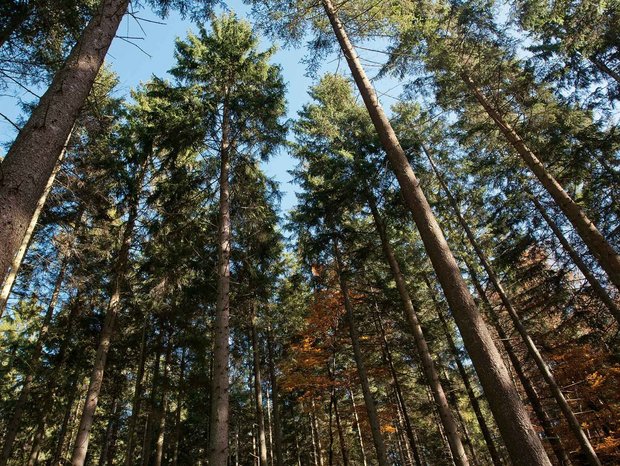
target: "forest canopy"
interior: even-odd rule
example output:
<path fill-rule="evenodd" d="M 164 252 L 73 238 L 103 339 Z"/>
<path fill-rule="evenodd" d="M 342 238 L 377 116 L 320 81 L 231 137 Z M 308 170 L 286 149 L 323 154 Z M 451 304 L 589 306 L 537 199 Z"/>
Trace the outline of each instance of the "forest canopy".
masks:
<path fill-rule="evenodd" d="M 0 108 L 5 152 L 0 161 L 0 465 L 253 466 L 616 465 L 620 460 L 620 2 L 599 0 L 345 0 L 281 0 L 230 2 L 207 0 L 5 0 L 0 6 Z M 152 60 L 146 79 L 129 87 L 109 47 L 121 41 Z M 144 28 L 181 26 L 168 68 L 158 68 L 162 44 Z"/>

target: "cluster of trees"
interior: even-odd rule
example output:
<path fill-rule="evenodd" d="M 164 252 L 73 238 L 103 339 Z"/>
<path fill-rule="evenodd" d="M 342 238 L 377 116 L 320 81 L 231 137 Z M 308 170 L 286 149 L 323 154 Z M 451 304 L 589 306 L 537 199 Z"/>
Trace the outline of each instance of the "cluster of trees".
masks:
<path fill-rule="evenodd" d="M 230 13 L 215 15 L 211 1 L 153 0 L 147 4 L 165 17 L 173 7 L 198 23 L 198 30 L 176 41 L 175 62 L 168 78 L 154 76 L 128 96 L 119 96 L 116 77 L 103 62 L 123 16 L 139 20 L 128 0 L 12 0 L 0 8 L 0 86 L 50 86 L 34 105 L 0 166 L 0 405 L 2 437 L 0 464 L 247 465 L 586 465 L 617 464 L 620 460 L 620 363 L 617 349 L 620 318 L 620 139 L 616 111 L 620 94 L 620 7 L 615 2 L 515 0 L 500 6 L 486 0 L 369 1 L 277 0 L 251 2 L 254 26 Z M 308 40 L 311 70 L 334 51 L 347 65 L 353 79 L 338 73 L 318 77 L 296 119 L 286 120 L 286 91 L 280 67 L 271 63 L 275 49 L 261 46 L 255 27 L 293 47 Z M 299 163 L 290 171 L 299 189 L 297 205 L 285 217 L 279 208 L 280 191 L 260 166 L 279 150 L 288 150 Z M 358 50 L 385 55 L 378 72 L 406 83 L 405 91 L 389 111 L 383 110 Z"/>

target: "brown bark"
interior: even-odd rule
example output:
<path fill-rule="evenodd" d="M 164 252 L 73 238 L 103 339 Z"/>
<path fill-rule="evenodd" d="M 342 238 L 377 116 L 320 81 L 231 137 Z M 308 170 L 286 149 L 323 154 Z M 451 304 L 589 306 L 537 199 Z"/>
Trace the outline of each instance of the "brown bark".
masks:
<path fill-rule="evenodd" d="M 351 401 L 354 419 L 356 426 L 356 432 L 358 440 L 360 446 L 360 450 L 362 457 L 362 462 L 363 466 L 367 466 L 367 460 L 364 445 L 360 422 L 357 412 L 357 408 L 353 392 L 349 386 L 348 388 L 349 394 Z"/>
<path fill-rule="evenodd" d="M 158 429 L 155 453 L 154 466 L 161 466 L 163 458 L 163 453 L 165 429 L 166 417 L 168 405 L 169 372 L 169 365 L 170 367 L 173 344 L 169 336 L 164 363 L 164 368 L 161 389 L 161 396 L 158 417 Z"/>
<path fill-rule="evenodd" d="M 125 276 L 129 267 L 129 251 L 138 215 L 139 202 L 150 154 L 149 152 L 144 157 L 136 175 L 136 190 L 132 195 L 129 202 L 129 212 L 128 219 L 123 232 L 120 249 L 114 266 L 111 296 L 109 300 L 96 354 L 85 402 L 75 443 L 71 462 L 73 466 L 83 466 L 87 453 L 90 434 L 103 380 L 106 361 L 114 332 L 115 322 L 120 309 L 120 299 L 125 283 Z"/>
<path fill-rule="evenodd" d="M 462 73 L 461 77 L 479 103 L 485 110 L 504 136 L 513 147 L 528 167 L 538 179 L 542 185 L 568 219 L 584 242 L 590 252 L 598 262 L 616 288 L 620 291 L 620 256 L 609 243 L 589 218 L 581 206 L 574 201 L 555 178 L 547 170 L 537 156 L 526 144 L 517 132 L 504 120 L 500 114 L 490 103 L 472 78 L 467 73 Z"/>
<path fill-rule="evenodd" d="M 488 400 L 514 464 L 527 466 L 550 465 L 549 460 L 540 440 L 537 436 L 525 409 L 511 381 L 510 376 L 470 293 L 438 224 L 420 187 L 418 181 L 365 73 L 343 26 L 337 16 L 331 0 L 321 0 L 324 8 L 386 153 L 392 169 L 397 177 L 405 202 L 412 214 L 425 247 L 447 299 L 455 313 L 455 318 Z"/>
<path fill-rule="evenodd" d="M 346 443 L 345 437 L 341 421 L 340 413 L 338 407 L 338 400 L 335 388 L 332 391 L 331 400 L 333 405 L 335 418 L 339 441 L 343 464 L 343 466 L 348 466 L 349 464 L 348 449 Z"/>
<path fill-rule="evenodd" d="M 267 337 L 268 363 L 272 397 L 273 413 L 274 449 L 275 466 L 284 466 L 283 458 L 282 439 L 282 434 L 279 403 L 279 393 L 277 380 L 275 370 L 275 363 L 273 349 L 273 340 L 270 329 L 268 330 Z"/>
<path fill-rule="evenodd" d="M 74 415 L 72 414 L 75 400 L 78 396 L 78 392 L 76 389 L 78 385 L 78 375 L 76 375 L 70 387 L 69 396 L 61 425 L 56 437 L 57 437 L 56 444 L 51 464 L 53 466 L 59 466 L 65 463 L 63 454 L 66 440 L 67 440 L 67 433 L 69 433 L 69 426 L 72 421 L 72 417 L 77 415 L 77 409 L 79 409 L 79 401 L 76 407 L 76 411 Z"/>
<path fill-rule="evenodd" d="M 256 421 L 258 433 L 259 466 L 267 466 L 267 449 L 265 427 L 265 420 L 263 404 L 262 387 L 260 364 L 260 354 L 258 346 L 258 341 L 256 323 L 256 318 L 253 314 L 251 326 L 251 335 L 253 359 L 254 379 L 254 390 L 256 417 Z"/>
<path fill-rule="evenodd" d="M 563 248 L 580 271 L 586 280 L 591 286 L 594 293 L 608 309 L 616 321 L 620 326 L 620 310 L 617 304 L 610 296 L 579 255 L 564 235 L 559 227 L 547 212 L 545 208 L 535 196 L 529 195 L 536 209 L 543 218 L 559 241 Z"/>
<path fill-rule="evenodd" d="M 231 244 L 230 197 L 229 175 L 230 165 L 229 117 L 227 104 L 225 101 L 223 110 L 222 127 L 222 135 L 220 153 L 220 190 L 218 224 L 218 274 L 217 299 L 215 315 L 212 387 L 210 431 L 209 464 L 226 464 L 228 460 L 229 391 L 229 352 L 228 341 L 230 332 L 229 327 L 230 260 Z"/>
<path fill-rule="evenodd" d="M 153 427 L 155 420 L 156 412 L 157 388 L 159 384 L 161 367 L 161 359 L 163 350 L 162 335 L 160 332 L 158 338 L 156 354 L 154 362 L 153 361 L 152 379 L 150 384 L 151 388 L 148 403 L 148 410 L 146 418 L 142 442 L 141 453 L 141 458 L 140 462 L 141 466 L 148 466 L 152 455 L 152 447 Z"/>
<path fill-rule="evenodd" d="M 468 462 L 459 434 L 456 422 L 451 411 L 427 344 L 426 339 L 410 296 L 398 262 L 390 244 L 386 228 L 377 208 L 373 193 L 368 191 L 367 197 L 375 225 L 381 241 L 382 248 L 398 290 L 406 319 L 408 323 L 422 364 L 422 368 L 436 404 L 442 424 L 445 430 L 454 461 L 457 466 L 466 466 Z"/>
<path fill-rule="evenodd" d="M 110 448 L 112 443 L 114 430 L 114 425 L 116 421 L 116 415 L 118 407 L 118 398 L 115 398 L 113 401 L 109 420 L 107 425 L 105 434 L 104 441 L 100 454 L 98 464 L 100 466 L 105 466 L 107 462 Z"/>
<path fill-rule="evenodd" d="M 177 403 L 175 415 L 175 425 L 173 442 L 173 452 L 171 464 L 173 466 L 177 466 L 179 453 L 179 445 L 181 433 L 181 414 L 183 405 L 185 385 L 186 352 L 184 348 L 182 351 L 179 374 L 179 385 L 177 399 Z"/>
<path fill-rule="evenodd" d="M 525 344 L 528 354 L 532 358 L 566 419 L 571 430 L 577 439 L 591 466 L 600 466 L 601 464 L 588 438 L 583 431 L 580 424 L 563 394 L 552 373 L 520 318 L 518 313 L 507 293 L 500 282 L 498 277 L 481 247 L 478 243 L 471 229 L 465 220 L 455 199 L 438 171 L 430 154 L 425 150 L 429 161 L 441 185 L 456 216 L 479 260 L 500 298 L 512 321 L 514 326 Z"/>
<path fill-rule="evenodd" d="M 535 388 L 529 378 L 526 374 L 520 359 L 513 348 L 510 340 L 503 328 L 479 280 L 475 271 L 467 261 L 464 261 L 469 272 L 472 282 L 484 304 L 493 323 L 497 333 L 511 362 L 517 376 L 524 390 L 536 417 L 544 433 L 554 452 L 559 464 L 563 466 L 571 464 L 568 454 L 554 428 L 551 420 L 545 410 L 542 404 L 539 396 Z"/>
<path fill-rule="evenodd" d="M 3 282 L 20 245 L 50 178 L 80 110 L 84 104 L 130 0 L 103 0 L 97 13 L 86 27 L 63 66 L 56 74 L 49 88 L 42 97 L 2 162 L 0 184 L 0 282 Z"/>
<path fill-rule="evenodd" d="M 366 369 L 359 342 L 359 335 L 356 324 L 352 305 L 349 298 L 348 285 L 343 272 L 343 264 L 337 243 L 335 240 L 333 248 L 336 260 L 336 264 L 340 287 L 341 292 L 343 296 L 345 310 L 357 370 L 367 412 L 376 453 L 379 466 L 388 466 L 387 454 L 383 437 L 380 429 L 380 425 L 374 399 L 370 387 Z"/>

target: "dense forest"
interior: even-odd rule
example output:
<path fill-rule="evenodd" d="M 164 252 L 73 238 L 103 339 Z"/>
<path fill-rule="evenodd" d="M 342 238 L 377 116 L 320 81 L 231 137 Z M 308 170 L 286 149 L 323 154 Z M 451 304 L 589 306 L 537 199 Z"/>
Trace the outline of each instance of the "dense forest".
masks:
<path fill-rule="evenodd" d="M 620 2 L 615 0 L 258 0 L 227 4 L 210 0 L 3 0 L 0 4 L 0 91 L 29 93 L 19 115 L 0 107 L 2 120 L 10 127 L 0 172 L 0 465 L 249 466 L 618 465 L 620 459 Z M 146 9 L 165 21 L 173 13 L 185 19 L 188 32 L 175 41 L 173 68 L 128 91 L 119 89 L 119 77 L 105 61 L 112 40 L 140 41 L 118 30 L 124 17 L 140 28 Z M 297 50 L 313 83 L 304 96 L 288 94 L 282 66 L 273 61 L 277 46 Z M 282 152 L 290 155 L 296 203 L 292 209 L 281 208 L 283 186 L 265 172 L 265 164 Z M 384 78 L 403 85 L 389 103 L 374 84 Z M 287 109 L 296 99 L 304 102 L 292 116 Z M 327 61 L 338 63 L 334 72 L 323 71 Z"/>

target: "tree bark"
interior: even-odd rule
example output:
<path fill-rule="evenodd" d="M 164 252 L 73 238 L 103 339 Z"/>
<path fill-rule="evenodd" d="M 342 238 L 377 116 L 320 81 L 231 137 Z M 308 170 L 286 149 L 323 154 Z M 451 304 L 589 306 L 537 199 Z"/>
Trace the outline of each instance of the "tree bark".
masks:
<path fill-rule="evenodd" d="M 139 202 L 149 160 L 150 151 L 144 157 L 136 175 L 136 189 L 129 202 L 129 212 L 128 219 L 123 232 L 120 248 L 113 272 L 112 292 L 108 304 L 104 323 L 102 328 L 85 402 L 75 443 L 71 462 L 73 466 L 83 466 L 85 461 L 88 448 L 90 432 L 92 426 L 104 375 L 106 361 L 114 332 L 115 322 L 120 309 L 120 301 L 129 265 L 129 252 L 136 222 L 138 217 Z"/>
<path fill-rule="evenodd" d="M 266 440 L 265 425 L 262 390 L 262 384 L 260 366 L 260 354 L 258 346 L 258 341 L 256 323 L 256 316 L 252 314 L 251 331 L 251 336 L 253 360 L 254 378 L 254 392 L 256 413 L 255 412 L 258 435 L 259 466 L 267 466 L 267 447 Z"/>
<path fill-rule="evenodd" d="M 98 465 L 101 466 L 105 466 L 107 462 L 109 450 L 113 439 L 114 424 L 116 420 L 116 414 L 118 407 L 118 399 L 116 396 L 112 403 L 112 407 L 105 434 L 104 441 L 100 454 Z"/>
<path fill-rule="evenodd" d="M 591 466 L 602 466 L 588 438 L 583 431 L 580 424 L 563 394 L 552 373 L 520 318 L 518 313 L 507 293 L 500 282 L 498 277 L 481 247 L 478 243 L 471 229 L 465 220 L 456 201 L 435 165 L 433 160 L 429 153 L 425 150 L 428 159 L 440 183 L 457 218 L 486 273 L 498 294 L 503 305 L 507 311 L 517 331 L 525 344 L 528 354 L 532 358 L 566 419 L 571 430 L 577 439 Z"/>
<path fill-rule="evenodd" d="M 400 186 L 407 206 L 412 213 L 419 232 L 447 299 L 455 313 L 455 319 L 460 330 L 465 344 L 477 371 L 489 403 L 514 464 L 526 466 L 550 465 L 550 462 L 512 383 L 508 372 L 470 293 L 425 196 L 387 117 L 381 107 L 376 94 L 362 67 L 359 59 L 340 21 L 330 0 L 321 1 L 355 80 Z"/>
<path fill-rule="evenodd" d="M 358 440 L 360 446 L 360 450 L 362 457 L 362 462 L 363 466 L 367 466 L 367 461 L 365 449 L 363 439 L 359 418 L 357 413 L 357 409 L 354 395 L 352 389 L 348 387 L 349 394 L 351 401 L 354 418 L 356 426 L 356 432 Z"/>
<path fill-rule="evenodd" d="M 166 418 L 168 403 L 169 373 L 169 367 L 171 362 L 171 358 L 173 347 L 172 337 L 169 335 L 164 362 L 164 368 L 162 381 L 161 396 L 158 417 L 158 429 L 155 454 L 154 466 L 161 466 L 163 458 L 164 441 Z"/>
<path fill-rule="evenodd" d="M 340 446 L 343 464 L 343 466 L 348 466 L 349 464 L 348 449 L 346 443 L 345 437 L 341 421 L 340 413 L 338 407 L 338 400 L 336 392 L 334 387 L 331 394 L 336 424 Z"/>
<path fill-rule="evenodd" d="M 530 194 L 530 198 L 536 209 L 543 218 L 559 241 L 563 248 L 567 253 L 573 262 L 578 268 L 586 280 L 591 286 L 594 293 L 608 309 L 618 324 L 620 325 L 620 310 L 617 304 L 610 296 L 579 255 L 566 238 L 559 227 L 547 212 L 545 208 L 536 197 Z"/>
<path fill-rule="evenodd" d="M 499 337 L 509 358 L 517 376 L 524 390 L 539 423 L 542 428 L 546 438 L 549 442 L 560 465 L 566 466 L 571 464 L 568 454 L 554 428 L 551 420 L 545 410 L 542 404 L 539 396 L 535 388 L 529 378 L 526 374 L 520 359 L 516 353 L 495 312 L 479 280 L 476 272 L 468 262 L 464 261 L 467 267 L 473 284 L 486 307 Z"/>
<path fill-rule="evenodd" d="M 385 225 L 379 213 L 373 194 L 368 189 L 367 198 L 375 225 L 381 241 L 383 251 L 390 268 L 394 280 L 403 306 L 403 310 L 416 346 L 422 365 L 423 371 L 432 393 L 440 416 L 441 421 L 446 433 L 454 461 L 457 466 L 466 466 L 468 462 L 466 454 L 460 438 L 457 425 L 450 408 L 427 344 L 423 330 L 419 321 L 398 262 L 390 244 Z"/>
<path fill-rule="evenodd" d="M 173 444 L 173 454 L 171 464 L 173 466 L 177 466 L 179 454 L 179 446 L 181 431 L 181 415 L 184 397 L 185 383 L 186 352 L 184 347 L 182 351 L 180 367 L 179 384 L 175 417 L 175 426 Z"/>
<path fill-rule="evenodd" d="M 231 230 L 230 209 L 230 195 L 229 176 L 230 166 L 229 115 L 226 101 L 223 108 L 222 129 L 222 135 L 220 153 L 221 160 L 220 177 L 220 190 L 218 224 L 218 272 L 217 299 L 215 315 L 212 388 L 210 430 L 209 464 L 218 465 L 225 465 L 228 460 L 229 389 L 229 321 L 230 311 L 229 307 L 230 277 Z"/>
<path fill-rule="evenodd" d="M 279 403 L 279 393 L 277 380 L 275 370 L 275 364 L 272 335 L 270 330 L 267 331 L 267 340 L 268 360 L 272 402 L 273 408 L 273 420 L 275 464 L 277 466 L 284 466 L 283 458 L 282 439 L 282 434 Z"/>
<path fill-rule="evenodd" d="M 63 149 L 81 108 L 85 102 L 130 0 L 103 0 L 97 13 L 86 27 L 63 66 L 56 74 L 49 88 L 42 97 L 2 162 L 0 184 L 0 282 L 3 282 L 22 241 Z"/>
<path fill-rule="evenodd" d="M 598 262 L 616 288 L 620 291 L 620 256 L 609 243 L 589 218 L 581 206 L 574 201 L 555 178 L 547 170 L 534 152 L 528 147 L 520 136 L 502 117 L 486 98 L 472 78 L 467 73 L 462 73 L 461 77 L 479 103 L 485 110 L 504 136 L 513 147 L 531 171 L 538 179 L 542 185 L 568 219 L 584 242 L 590 252 Z"/>
<path fill-rule="evenodd" d="M 70 137 L 69 135 L 56 164 L 53 170 L 42 194 L 37 204 L 33 215 L 27 228 L 18 250 L 11 263 L 9 271 L 3 284 L 0 293 L 0 318 L 2 318 L 7 306 L 9 298 L 24 257 L 28 249 L 39 218 L 52 187 L 63 160 Z M 0 283 L 2 281 L 0 276 Z"/>
<path fill-rule="evenodd" d="M 336 264 L 340 287 L 342 293 L 348 326 L 357 370 L 367 412 L 376 453 L 379 466 L 388 466 L 387 454 L 384 441 L 381 431 L 375 403 L 370 387 L 365 365 L 362 354 L 359 342 L 359 335 L 356 324 L 352 305 L 349 298 L 348 284 L 344 276 L 342 259 L 340 253 L 337 242 L 335 240 L 333 247 L 336 260 Z"/>

